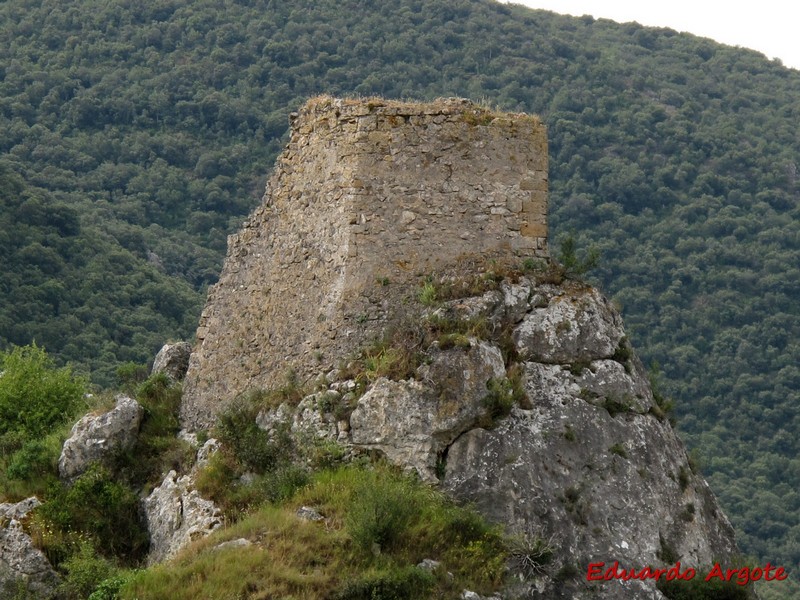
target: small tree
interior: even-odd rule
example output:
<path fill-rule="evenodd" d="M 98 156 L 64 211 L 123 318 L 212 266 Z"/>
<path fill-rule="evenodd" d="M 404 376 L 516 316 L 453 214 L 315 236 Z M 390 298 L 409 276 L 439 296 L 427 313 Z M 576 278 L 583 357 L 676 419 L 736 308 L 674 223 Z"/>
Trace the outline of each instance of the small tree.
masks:
<path fill-rule="evenodd" d="M 86 380 L 74 375 L 68 367 L 56 368 L 44 349 L 34 345 L 15 347 L 9 352 L 0 353 L 0 436 L 19 435 L 28 439 L 44 435 L 55 426 L 73 417 L 82 403 L 86 389 Z"/>
<path fill-rule="evenodd" d="M 564 276 L 568 278 L 575 277 L 580 277 L 596 267 L 599 260 L 599 252 L 597 248 L 591 247 L 582 259 L 578 258 L 576 248 L 576 242 L 573 235 L 569 235 L 562 239 L 560 245 L 560 254 L 558 259 L 562 267 Z"/>

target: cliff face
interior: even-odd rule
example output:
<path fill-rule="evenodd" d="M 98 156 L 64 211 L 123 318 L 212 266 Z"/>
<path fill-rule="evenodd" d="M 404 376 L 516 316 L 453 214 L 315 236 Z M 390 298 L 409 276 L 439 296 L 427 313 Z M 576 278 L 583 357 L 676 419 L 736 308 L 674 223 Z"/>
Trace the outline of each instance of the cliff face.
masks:
<path fill-rule="evenodd" d="M 291 142 L 269 187 L 265 203 L 231 242 L 222 278 L 210 294 L 187 377 L 182 419 L 190 427 L 207 427 L 234 396 L 251 388 L 275 386 L 289 366 L 316 381 L 317 389 L 298 404 L 262 410 L 257 423 L 269 432 L 282 422 L 296 439 L 339 444 L 345 455 L 378 454 L 477 508 L 521 539 L 545 548 L 553 558 L 539 569 L 517 569 L 507 597 L 540 598 L 664 598 L 652 581 L 587 582 L 588 564 L 618 562 L 622 568 L 671 567 L 677 563 L 700 570 L 716 561 L 729 565 L 737 553 L 732 529 L 702 478 L 695 474 L 627 339 L 619 315 L 594 288 L 565 279 L 546 259 L 546 156 L 542 130 L 531 117 L 492 115 L 460 100 L 424 106 L 322 100 L 310 103 L 296 120 Z"/>
<path fill-rule="evenodd" d="M 653 581 L 587 581 L 587 571 L 591 563 L 605 563 L 603 570 L 618 562 L 622 569 L 669 568 L 681 562 L 681 569 L 694 568 L 701 578 L 715 561 L 733 567 L 737 554 L 733 531 L 704 480 L 692 470 L 686 451 L 652 393 L 646 372 L 628 344 L 619 315 L 595 289 L 575 282 L 548 283 L 549 273 L 508 277 L 481 294 L 437 303 L 434 307 L 413 306 L 406 315 L 405 330 L 395 331 L 393 341 L 380 347 L 383 357 L 403 351 L 401 340 L 421 339 L 419 365 L 401 377 L 382 376 L 379 365 L 372 374 L 359 371 L 358 359 L 339 375 L 332 373 L 295 407 L 287 403 L 259 414 L 259 424 L 268 431 L 285 422 L 298 444 L 338 444 L 346 455 L 376 454 L 442 488 L 458 501 L 474 505 L 480 512 L 529 544 L 543 543 L 553 558 L 535 573 L 511 571 L 517 576 L 504 598 L 632 599 L 663 598 Z M 432 337 L 416 338 L 419 328 L 435 331 Z M 442 323 L 465 334 L 441 333 Z"/>
<path fill-rule="evenodd" d="M 546 256 L 547 152 L 545 129 L 535 117 L 494 113 L 463 100 L 451 99 L 423 105 L 374 100 L 345 101 L 324 97 L 311 100 L 293 120 L 291 139 L 270 180 L 263 202 L 237 234 L 230 237 L 227 258 L 218 284 L 212 288 L 201 319 L 185 385 L 182 421 L 192 429 L 212 425 L 216 413 L 236 395 L 251 389 L 275 387 L 290 369 L 305 379 L 382 331 L 419 278 L 477 257 Z"/>

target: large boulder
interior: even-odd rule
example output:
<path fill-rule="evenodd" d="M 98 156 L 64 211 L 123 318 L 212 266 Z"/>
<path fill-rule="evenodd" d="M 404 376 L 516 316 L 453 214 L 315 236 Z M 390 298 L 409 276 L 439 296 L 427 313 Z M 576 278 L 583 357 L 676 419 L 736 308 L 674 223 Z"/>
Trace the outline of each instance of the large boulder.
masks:
<path fill-rule="evenodd" d="M 520 356 L 524 359 L 544 363 L 570 363 L 612 358 L 624 342 L 624 335 L 622 320 L 606 299 L 595 290 L 570 287 L 542 291 L 536 298 L 536 303 L 515 329 L 513 335 Z"/>
<path fill-rule="evenodd" d="M 33 597 L 43 599 L 52 598 L 59 583 L 59 577 L 43 553 L 35 547 L 31 538 L 24 530 L 21 522 L 29 512 L 41 504 L 36 497 L 32 497 L 14 504 L 6 503 L 0 504 L 0 598 Z"/>
<path fill-rule="evenodd" d="M 436 352 L 431 364 L 422 366 L 417 374 L 420 380 L 392 381 L 381 377 L 360 399 L 350 418 L 351 438 L 353 445 L 363 449 L 378 450 L 395 464 L 414 468 L 423 480 L 435 482 L 438 458 L 442 450 L 461 434 L 476 425 L 487 411 L 484 401 L 487 395 L 490 380 L 505 377 L 505 369 L 502 356 L 497 348 L 485 342 L 471 339 L 467 350 L 457 348 Z"/>
<path fill-rule="evenodd" d="M 150 540 L 150 550 L 148 556 L 148 564 L 154 564 L 171 558 L 192 541 L 204 537 L 223 526 L 224 520 L 222 513 L 213 501 L 203 498 L 194 487 L 196 474 L 218 447 L 218 442 L 211 438 L 198 451 L 198 462 L 190 473 L 180 476 L 173 470 L 169 472 L 160 485 L 143 502 L 144 509 Z"/>
<path fill-rule="evenodd" d="M 118 451 L 123 451 L 132 447 L 136 442 L 139 429 L 144 413 L 142 406 L 135 400 L 127 396 L 117 396 L 115 408 L 101 415 L 87 414 L 73 426 L 69 438 L 65 441 L 59 460 L 59 473 L 62 479 L 73 480 L 86 471 L 93 462 L 101 460 Z"/>
<path fill-rule="evenodd" d="M 191 345 L 186 342 L 178 342 L 165 344 L 156 355 L 152 369 L 151 374 L 163 373 L 168 376 L 171 380 L 177 382 L 183 380 L 187 372 L 192 349 Z"/>

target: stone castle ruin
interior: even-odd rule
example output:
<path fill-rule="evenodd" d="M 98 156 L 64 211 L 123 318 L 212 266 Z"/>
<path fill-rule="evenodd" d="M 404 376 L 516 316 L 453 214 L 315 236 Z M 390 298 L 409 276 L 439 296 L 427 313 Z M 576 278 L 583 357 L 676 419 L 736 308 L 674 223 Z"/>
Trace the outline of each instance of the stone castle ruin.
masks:
<path fill-rule="evenodd" d="M 211 290 L 201 319 L 185 385 L 181 419 L 189 429 L 212 426 L 215 415 L 235 397 L 249 390 L 275 388 L 290 370 L 303 379 L 318 374 L 377 335 L 391 320 L 393 311 L 417 291 L 424 277 L 476 261 L 547 257 L 547 146 L 545 126 L 533 115 L 498 113 L 462 99 L 444 99 L 422 104 L 371 99 L 354 100 L 314 97 L 292 119 L 291 138 L 269 181 L 263 201 L 236 235 L 229 236 L 227 258 L 219 281 Z"/>

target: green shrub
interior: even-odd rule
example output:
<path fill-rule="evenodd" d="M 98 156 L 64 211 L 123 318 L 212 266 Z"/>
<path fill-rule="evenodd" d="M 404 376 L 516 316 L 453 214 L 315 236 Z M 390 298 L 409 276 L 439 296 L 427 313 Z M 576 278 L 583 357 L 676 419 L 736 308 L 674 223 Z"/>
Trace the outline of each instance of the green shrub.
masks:
<path fill-rule="evenodd" d="M 16 452 L 9 458 L 6 474 L 10 479 L 27 480 L 34 478 L 44 478 L 57 472 L 58 459 L 60 455 L 61 446 L 59 439 L 53 440 L 49 437 L 29 440 Z"/>
<path fill-rule="evenodd" d="M 701 576 L 690 580 L 670 580 L 660 579 L 657 583 L 657 587 L 665 597 L 671 600 L 746 600 L 751 597 L 749 588 L 738 585 L 735 581 L 725 582 L 716 579 L 706 582 Z"/>
<path fill-rule="evenodd" d="M 8 454 L 0 455 L 0 501 L 15 501 L 34 495 L 42 499 L 46 496 L 47 491 L 52 484 L 58 481 L 58 475 L 57 464 L 61 448 L 70 424 L 64 424 L 45 437 L 26 441 L 24 434 L 22 444 L 18 447 L 15 441 L 16 450 Z"/>
<path fill-rule="evenodd" d="M 357 546 L 362 550 L 368 552 L 378 549 L 382 551 L 397 544 L 406 532 L 413 518 L 418 511 L 418 500 L 413 491 L 412 485 L 406 478 L 396 477 L 381 477 L 373 472 L 357 485 L 346 518 L 347 531 Z"/>
<path fill-rule="evenodd" d="M 617 362 L 621 363 L 625 368 L 626 372 L 630 373 L 630 366 L 629 362 L 633 357 L 633 350 L 626 336 L 623 336 L 619 341 L 614 353 L 611 358 Z"/>
<path fill-rule="evenodd" d="M 435 284 L 431 282 L 425 282 L 419 293 L 418 298 L 421 303 L 426 306 L 432 306 L 437 302 L 438 298 L 437 292 L 437 288 Z"/>
<path fill-rule="evenodd" d="M 623 458 L 628 458 L 628 454 L 623 443 L 615 443 L 609 448 L 609 452 L 617 455 Z"/>
<path fill-rule="evenodd" d="M 60 595 L 70 600 L 83 600 L 93 592 L 101 582 L 107 579 L 118 571 L 113 564 L 105 558 L 98 556 L 93 546 L 87 542 L 82 542 L 79 550 L 61 565 L 66 574 L 59 588 Z"/>
<path fill-rule="evenodd" d="M 0 372 L 4 373 L 0 379 L 0 435 L 4 436 L 10 432 L 20 432 L 30 439 L 44 435 L 53 427 L 74 417 L 83 404 L 87 381 L 76 376 L 66 367 L 57 369 L 42 347 L 32 346 L 16 347 L 8 353 L 0 353 Z"/>
<path fill-rule="evenodd" d="M 534 535 L 525 535 L 511 538 L 507 541 L 508 549 L 508 563 L 511 571 L 527 579 L 533 578 L 545 573 L 545 567 L 552 559 L 554 555 L 554 549 L 550 540 Z"/>
<path fill-rule="evenodd" d="M 134 393 L 137 387 L 143 383 L 148 377 L 148 369 L 146 365 L 130 362 L 126 362 L 116 368 L 115 374 L 118 386 L 129 393 Z"/>
<path fill-rule="evenodd" d="M 354 379 L 362 389 L 379 378 L 384 377 L 394 380 L 400 380 L 413 377 L 423 358 L 420 349 L 428 345 L 427 333 L 420 325 L 408 322 L 390 328 L 383 337 L 373 342 L 361 351 L 358 356 L 339 372 L 339 379 Z"/>
<path fill-rule="evenodd" d="M 675 426 L 675 420 L 672 414 L 675 408 L 674 401 L 664 395 L 661 388 L 662 384 L 662 377 L 659 365 L 654 361 L 651 365 L 648 373 L 648 377 L 655 404 L 655 406 L 651 407 L 651 412 L 661 420 L 667 418 L 672 425 Z"/>
<path fill-rule="evenodd" d="M 596 267 L 599 261 L 599 252 L 597 248 L 593 247 L 588 250 L 583 258 L 578 258 L 575 239 L 573 235 L 569 235 L 561 239 L 558 261 L 561 265 L 561 269 L 564 277 L 571 278 L 575 278 L 580 277 Z"/>
<path fill-rule="evenodd" d="M 237 400 L 219 416 L 216 430 L 219 438 L 223 445 L 230 449 L 237 460 L 248 470 L 258 473 L 264 473 L 276 469 L 280 460 L 289 458 L 288 454 L 291 448 L 292 442 L 287 429 L 279 427 L 274 439 L 270 433 L 259 428 L 255 420 L 258 412 L 258 407 L 244 400 Z"/>
<path fill-rule="evenodd" d="M 486 419 L 480 425 L 489 426 L 498 420 L 510 414 L 512 407 L 517 404 L 523 407 L 529 407 L 529 402 L 523 386 L 521 369 L 512 367 L 508 372 L 508 376 L 501 378 L 491 378 L 487 384 L 488 393 L 483 400 L 484 405 L 487 409 Z"/>
<path fill-rule="evenodd" d="M 501 418 L 507 416 L 510 412 L 514 404 L 513 391 L 511 384 L 507 378 L 491 378 L 487 384 L 488 393 L 483 400 L 484 405 L 487 409 L 487 415 L 489 420 L 486 424 L 490 424 Z"/>
<path fill-rule="evenodd" d="M 128 450 L 119 452 L 109 461 L 108 465 L 117 476 L 135 489 L 147 489 L 159 483 L 164 473 L 172 469 L 182 471 L 194 460 L 195 452 L 191 445 L 175 436 L 180 429 L 179 414 L 181 395 L 181 386 L 172 382 L 164 373 L 158 373 L 142 382 L 136 389 L 136 398 L 145 411 L 135 445 Z"/>
<path fill-rule="evenodd" d="M 398 567 L 393 569 L 367 573 L 346 584 L 332 596 L 336 600 L 414 600 L 427 598 L 435 582 L 434 575 L 428 571 L 415 567 Z"/>
<path fill-rule="evenodd" d="M 110 577 L 102 581 L 88 597 L 87 600 L 118 600 L 121 589 L 135 577 L 137 571 L 125 571 L 123 572 L 118 572 Z"/>
<path fill-rule="evenodd" d="M 620 398 L 612 396 L 604 398 L 602 405 L 607 411 L 612 418 L 621 413 L 628 413 L 632 411 L 631 404 L 627 398 Z"/>
<path fill-rule="evenodd" d="M 94 465 L 69 487 L 59 484 L 50 489 L 47 502 L 36 510 L 40 530 L 50 531 L 50 537 L 40 536 L 45 553 L 57 563 L 68 559 L 76 550 L 70 546 L 75 538 L 69 533 L 78 534 L 82 540 L 89 539 L 99 553 L 107 557 L 115 556 L 134 562 L 143 557 L 148 545 L 147 533 L 140 519 L 138 496 L 128 487 L 116 481 L 105 467 Z M 52 530 L 56 530 L 62 535 L 54 535 Z"/>

